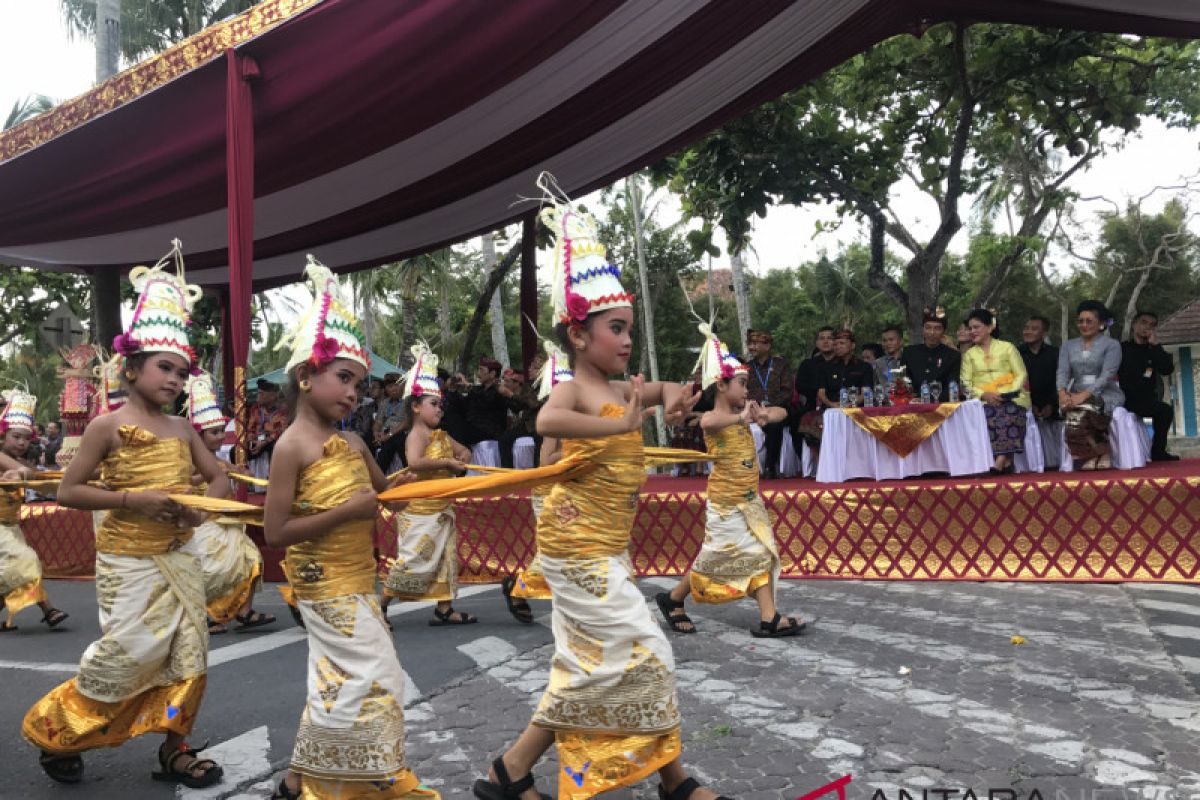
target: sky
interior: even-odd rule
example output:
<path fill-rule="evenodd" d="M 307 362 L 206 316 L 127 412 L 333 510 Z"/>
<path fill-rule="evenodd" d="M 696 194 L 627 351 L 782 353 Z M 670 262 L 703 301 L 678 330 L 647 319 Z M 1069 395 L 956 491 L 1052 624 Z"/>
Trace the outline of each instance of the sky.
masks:
<path fill-rule="evenodd" d="M 0 0 L 0 115 L 6 116 L 16 101 L 36 92 L 62 101 L 89 89 L 95 72 L 93 45 L 88 41 L 69 37 L 62 21 L 57 0 Z M 1124 198 L 1139 196 L 1157 185 L 1176 184 L 1182 176 L 1200 174 L 1200 133 L 1167 129 L 1150 120 L 1141 135 L 1128 141 L 1123 150 L 1106 156 L 1089 171 L 1076 177 L 1072 183 L 1083 196 L 1103 195 L 1123 204 Z M 866 239 L 859 226 L 847 223 L 837 232 L 813 236 L 818 221 L 833 221 L 832 207 L 784 207 L 772 208 L 765 219 L 756 220 L 752 241 L 753 252 L 747 255 L 748 266 L 754 271 L 793 266 L 818 257 L 823 251 L 833 254 L 850 241 Z M 901 217 L 919 238 L 929 235 L 936 225 L 936 212 L 930 200 L 911 186 L 899 185 L 893 195 L 892 208 L 902 209 Z M 678 206 L 667 202 L 662 209 L 662 222 L 668 223 L 678 216 Z M 1101 203 L 1083 204 L 1081 218 L 1110 207 Z M 1160 207 L 1170 195 L 1162 192 L 1146 205 L 1148 211 Z M 966 229 L 957 236 L 951 250 L 965 249 Z M 716 268 L 728 265 L 724 256 L 713 261 Z M 970 212 L 965 202 L 961 213 L 965 219 Z"/>

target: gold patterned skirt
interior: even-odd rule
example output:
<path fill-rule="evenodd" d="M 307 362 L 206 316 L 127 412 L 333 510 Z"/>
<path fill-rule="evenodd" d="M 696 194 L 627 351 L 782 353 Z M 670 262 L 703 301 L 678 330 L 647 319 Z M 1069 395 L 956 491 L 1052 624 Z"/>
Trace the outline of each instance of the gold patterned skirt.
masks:
<path fill-rule="evenodd" d="M 534 556 L 526 567 L 518 571 L 513 589 L 512 596 L 527 599 L 549 600 L 552 596 L 549 587 L 546 583 L 541 565 L 540 554 L 535 550 Z M 545 497 L 536 493 L 531 495 L 531 500 L 535 524 L 541 513 Z"/>
<path fill-rule="evenodd" d="M 296 738 L 291 768 L 303 776 L 303 797 L 324 798 L 438 798 L 438 793 L 420 787 L 418 778 L 406 767 L 404 748 L 405 727 L 403 709 L 404 675 L 375 595 L 353 594 L 318 600 L 298 600 L 298 606 L 306 627 L 309 647 L 306 704 Z"/>
<path fill-rule="evenodd" d="M 531 723 L 554 731 L 560 764 L 558 798 L 585 798 L 639 781 L 680 756 L 680 717 L 675 692 L 674 661 L 670 645 L 652 616 L 632 576 L 632 566 L 627 555 L 562 559 L 541 555 L 544 576 L 553 594 L 552 626 L 556 646 L 548 685 Z"/>
<path fill-rule="evenodd" d="M 263 565 L 260 551 L 246 533 L 244 523 L 209 520 L 195 528 L 193 539 L 202 555 L 204 589 L 208 616 L 219 622 L 226 623 L 233 619 L 241 607 L 251 599 L 261 579 Z"/>
<path fill-rule="evenodd" d="M 707 510 L 705 538 L 701 550 L 693 562 L 689 575 L 691 591 L 697 602 L 714 604 L 728 602 L 754 594 L 758 589 L 779 578 L 780 558 L 766 509 L 760 496 L 733 506 L 722 507 L 709 503 Z"/>
<path fill-rule="evenodd" d="M 7 623 L 11 624 L 16 613 L 40 602 L 47 602 L 47 596 L 42 581 L 42 570 L 40 561 L 36 553 L 27 543 L 18 524 L 0 524 L 0 596 L 7 611 Z"/>
<path fill-rule="evenodd" d="M 53 753 L 73 753 L 118 744 L 145 733 L 190 733 L 203 697 L 206 679 L 208 637 L 205 616 L 201 560 L 191 541 L 175 551 L 153 556 L 120 556 L 102 552 L 96 556 L 96 586 L 102 637 L 85 650 L 77 676 L 59 685 L 34 705 L 25 716 L 21 733 L 35 746 Z"/>
<path fill-rule="evenodd" d="M 458 563 L 456 526 L 453 508 L 446 509 L 432 514 L 401 513 L 396 515 L 398 544 L 397 553 L 384 583 L 384 592 L 386 596 L 405 601 L 425 600 L 452 601 L 457 593 Z"/>

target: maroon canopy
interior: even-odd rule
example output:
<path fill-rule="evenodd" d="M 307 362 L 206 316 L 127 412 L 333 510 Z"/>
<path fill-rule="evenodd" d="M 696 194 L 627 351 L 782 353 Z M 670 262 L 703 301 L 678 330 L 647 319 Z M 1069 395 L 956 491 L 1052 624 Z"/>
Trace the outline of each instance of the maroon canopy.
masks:
<path fill-rule="evenodd" d="M 155 261 L 177 236 L 184 242 L 190 279 L 209 285 L 229 282 L 227 197 L 249 192 L 240 212 L 242 264 L 253 247 L 253 282 L 258 287 L 296 280 L 310 250 L 337 271 L 374 265 L 498 227 L 531 208 L 516 201 L 533 192 L 536 173 L 549 168 L 567 191 L 577 194 L 603 185 L 694 139 L 733 116 L 806 80 L 883 37 L 931 22 L 958 17 L 1189 36 L 1200 33 L 1200 5 L 1158 0 L 597 0 L 584 3 L 555 0 L 270 0 L 126 72 L 77 99 L 0 136 L 0 263 L 90 270 Z M 253 164 L 253 176 L 227 177 L 228 164 Z"/>

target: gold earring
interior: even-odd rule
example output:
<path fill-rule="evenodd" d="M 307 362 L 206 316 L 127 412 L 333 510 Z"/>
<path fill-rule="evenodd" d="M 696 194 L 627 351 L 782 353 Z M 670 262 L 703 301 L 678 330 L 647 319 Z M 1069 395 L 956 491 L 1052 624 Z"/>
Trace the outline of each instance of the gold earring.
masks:
<path fill-rule="evenodd" d="M 311 392 L 312 387 L 311 382 L 307 379 L 303 379 L 298 382 L 298 387 L 303 393 L 307 393 Z"/>
<path fill-rule="evenodd" d="M 124 376 L 127 381 L 133 381 L 136 377 L 136 373 L 130 370 L 126 370 L 124 373 Z"/>

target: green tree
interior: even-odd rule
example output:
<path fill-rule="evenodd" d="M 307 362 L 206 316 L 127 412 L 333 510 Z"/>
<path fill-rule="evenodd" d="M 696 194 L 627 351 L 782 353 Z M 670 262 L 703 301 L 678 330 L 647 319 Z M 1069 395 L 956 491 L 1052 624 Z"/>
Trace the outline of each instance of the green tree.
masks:
<path fill-rule="evenodd" d="M 655 174 L 681 192 L 686 213 L 721 225 L 736 244 L 749 240 L 752 216 L 763 216 L 771 204 L 833 203 L 840 213 L 870 224 L 870 283 L 887 294 L 914 332 L 920 327 L 922 309 L 938 302 L 940 273 L 950 242 L 964 225 L 959 213 L 962 198 L 981 192 L 1007 171 L 1011 207 L 1016 223 L 1007 251 L 995 261 L 975 295 L 989 299 L 1037 238 L 1048 216 L 1070 198 L 1069 179 L 1149 116 L 1194 128 L 1200 103 L 1195 84 L 1197 43 L 1096 33 L 985 24 L 968 27 L 951 23 L 933 26 L 919 37 L 904 35 L 887 40 L 779 99 L 760 107 L 658 165 Z M 930 198 L 937 213 L 937 226 L 927 241 L 917 239 L 891 201 L 893 187 L 908 180 Z M 889 275 L 884 256 L 885 238 L 897 246 L 907 259 L 900 277 Z"/>
<path fill-rule="evenodd" d="M 121 0 L 120 17 L 120 55 L 127 64 L 135 63 L 199 32 L 213 23 L 241 12 L 257 4 L 260 0 Z M 60 7 L 70 32 L 88 39 L 95 39 L 97 0 L 60 0 Z"/>

